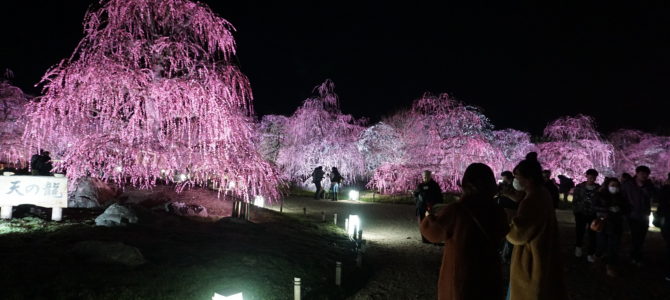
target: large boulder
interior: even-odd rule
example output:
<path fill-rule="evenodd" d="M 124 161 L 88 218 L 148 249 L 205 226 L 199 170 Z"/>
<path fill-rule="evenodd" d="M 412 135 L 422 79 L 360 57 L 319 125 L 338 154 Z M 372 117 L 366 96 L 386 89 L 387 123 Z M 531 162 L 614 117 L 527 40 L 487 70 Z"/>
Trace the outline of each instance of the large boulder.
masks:
<path fill-rule="evenodd" d="M 104 207 L 108 205 L 121 195 L 121 190 L 112 186 L 97 178 L 85 177 L 80 179 L 76 183 L 76 189 L 68 195 L 68 207 L 73 208 L 93 208 Z"/>
<path fill-rule="evenodd" d="M 182 216 L 186 216 L 193 217 L 191 216 L 202 217 L 208 217 L 208 213 L 206 208 L 200 205 L 194 204 L 187 204 L 183 202 L 171 202 L 166 204 L 166 211 L 178 215 Z"/>
<path fill-rule="evenodd" d="M 99 226 L 113 227 L 116 226 L 124 226 L 130 223 L 137 223 L 138 219 L 137 214 L 131 209 L 127 207 L 117 204 L 113 204 L 105 210 L 103 214 L 99 215 L 95 220 L 96 225 Z"/>
<path fill-rule="evenodd" d="M 141 252 L 136 248 L 119 242 L 109 241 L 82 241 L 74 245 L 71 250 L 71 253 L 89 263 L 110 264 L 120 265 L 132 267 L 141 265 L 146 262 Z"/>

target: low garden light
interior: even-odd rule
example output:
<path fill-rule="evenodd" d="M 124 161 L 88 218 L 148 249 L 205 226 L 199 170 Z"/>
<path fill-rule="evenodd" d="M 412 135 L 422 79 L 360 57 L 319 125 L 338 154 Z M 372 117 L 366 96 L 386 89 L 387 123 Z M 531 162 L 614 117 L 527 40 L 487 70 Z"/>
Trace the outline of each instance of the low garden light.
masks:
<path fill-rule="evenodd" d="M 349 215 L 349 216 L 347 224 L 347 232 L 350 237 L 354 237 L 357 232 L 361 229 L 361 224 L 360 219 L 358 215 Z"/>
<path fill-rule="evenodd" d="M 213 297 L 212 296 L 212 300 L 243 300 L 243 292 L 242 294 L 241 292 L 236 294 L 228 296 L 225 296 L 215 293 Z"/>
<path fill-rule="evenodd" d="M 186 174 L 182 174 L 184 173 L 180 174 L 179 174 L 178 178 L 178 182 L 182 182 L 187 180 L 188 179 L 188 175 Z"/>
<path fill-rule="evenodd" d="M 265 200 L 263 196 L 257 195 L 254 199 L 254 204 L 255 206 L 263 208 L 265 203 Z"/>
<path fill-rule="evenodd" d="M 349 199 L 354 201 L 358 201 L 359 199 L 360 194 L 359 191 L 355 190 L 351 190 L 349 193 Z"/>

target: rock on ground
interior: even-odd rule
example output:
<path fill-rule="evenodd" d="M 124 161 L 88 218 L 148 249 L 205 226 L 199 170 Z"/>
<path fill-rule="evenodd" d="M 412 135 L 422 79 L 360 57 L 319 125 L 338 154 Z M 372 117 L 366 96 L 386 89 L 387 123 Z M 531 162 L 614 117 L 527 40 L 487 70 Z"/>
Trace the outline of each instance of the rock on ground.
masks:
<path fill-rule="evenodd" d="M 124 226 L 130 223 L 138 223 L 138 218 L 135 212 L 129 208 L 122 206 L 118 204 L 113 204 L 106 209 L 103 214 L 99 215 L 95 220 L 96 226 L 105 226 L 109 227 L 118 226 Z"/>
<path fill-rule="evenodd" d="M 208 213 L 206 208 L 200 205 L 196 204 L 187 204 L 183 202 L 173 202 L 166 204 L 166 211 L 177 215 L 184 216 L 208 217 Z"/>
<path fill-rule="evenodd" d="M 97 178 L 86 177 L 78 180 L 76 190 L 68 195 L 68 207 L 73 208 L 92 208 L 103 207 L 111 203 L 121 194 L 120 190 L 115 187 L 109 185 L 103 181 Z"/>

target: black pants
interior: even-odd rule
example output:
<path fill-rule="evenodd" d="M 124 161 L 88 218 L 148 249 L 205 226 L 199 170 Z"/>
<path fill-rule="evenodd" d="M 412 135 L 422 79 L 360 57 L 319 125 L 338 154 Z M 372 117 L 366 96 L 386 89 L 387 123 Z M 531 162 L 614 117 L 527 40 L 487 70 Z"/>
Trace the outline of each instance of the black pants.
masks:
<path fill-rule="evenodd" d="M 648 231 L 649 223 L 649 218 L 636 219 L 630 218 L 629 220 L 629 224 L 631 235 L 631 258 L 638 261 L 642 261 L 642 250 L 645 238 Z"/>
<path fill-rule="evenodd" d="M 587 234 L 588 242 L 587 255 L 591 255 L 595 254 L 597 245 L 596 238 L 597 237 L 596 232 L 591 230 L 590 227 L 591 222 L 595 219 L 595 215 L 588 215 L 580 213 L 574 213 L 575 218 L 576 230 L 576 247 L 582 247 L 585 233 Z"/>
<path fill-rule="evenodd" d="M 321 182 L 315 182 L 316 190 L 314 197 L 316 199 L 322 198 L 321 197 L 321 195 L 323 191 L 323 189 L 321 185 Z"/>
<path fill-rule="evenodd" d="M 598 256 L 604 256 L 604 262 L 608 265 L 616 265 L 618 261 L 620 247 L 620 243 L 622 232 L 620 232 L 609 230 L 604 230 L 598 233 Z"/>
<path fill-rule="evenodd" d="M 667 258 L 666 265 L 666 276 L 670 277 L 670 220 L 666 217 L 665 223 L 661 229 L 663 239 L 664 239 L 666 246 L 666 260 Z"/>

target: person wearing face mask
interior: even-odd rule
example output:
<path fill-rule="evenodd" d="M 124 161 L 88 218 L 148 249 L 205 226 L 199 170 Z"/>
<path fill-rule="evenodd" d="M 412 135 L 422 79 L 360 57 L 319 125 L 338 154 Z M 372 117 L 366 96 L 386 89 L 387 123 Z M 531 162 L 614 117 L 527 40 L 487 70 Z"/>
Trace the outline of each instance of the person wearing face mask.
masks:
<path fill-rule="evenodd" d="M 597 257 L 604 257 L 604 261 L 606 265 L 606 272 L 608 276 L 615 277 L 621 238 L 623 231 L 624 216 L 628 213 L 629 209 L 628 203 L 620 191 L 620 183 L 618 179 L 614 178 L 607 178 L 593 200 L 593 207 L 596 212 L 596 216 L 605 222 L 603 230 L 598 233 L 598 244 Z"/>
<path fill-rule="evenodd" d="M 558 223 L 550 194 L 544 186 L 541 166 L 537 159 L 537 153 L 529 153 L 524 161 L 520 162 L 513 171 L 517 182 L 514 187 L 525 192 L 524 198 L 520 201 L 516 216 L 512 219 L 509 232 L 505 238 L 515 246 L 512 255 L 512 261 L 510 269 L 510 288 L 508 292 L 508 299 L 521 300 L 563 300 L 568 298 L 563 276 L 564 270 L 562 265 L 558 232 Z"/>
<path fill-rule="evenodd" d="M 438 299 L 442 300 L 473 299 L 502 299 L 504 295 L 504 290 L 502 269 L 497 249 L 509 228 L 506 215 L 502 208 L 497 205 L 494 199 L 497 189 L 493 172 L 487 165 L 480 163 L 473 163 L 466 168 L 461 183 L 463 194 L 459 200 L 446 206 L 436 213 L 431 212 L 422 222 L 420 228 L 423 235 L 430 241 L 435 243 L 444 242 L 444 249 L 438 284 Z"/>
<path fill-rule="evenodd" d="M 592 206 L 592 202 L 600 186 L 595 182 L 599 174 L 595 169 L 588 169 L 585 174 L 587 180 L 577 185 L 574 190 L 573 197 L 573 211 L 575 219 L 575 227 L 576 239 L 575 256 L 579 258 L 583 255 L 582 247 L 585 233 L 588 238 L 587 259 L 590 262 L 594 262 L 597 242 L 596 233 L 589 228 L 591 223 L 596 217 L 595 212 Z"/>
<path fill-rule="evenodd" d="M 625 182 L 622 186 L 621 190 L 630 205 L 631 209 L 627 217 L 631 235 L 631 263 L 638 267 L 642 266 L 642 249 L 649 225 L 649 216 L 651 212 L 651 208 L 652 198 L 656 197 L 656 188 L 649 179 L 650 169 L 645 166 L 637 166 L 634 178 Z"/>

